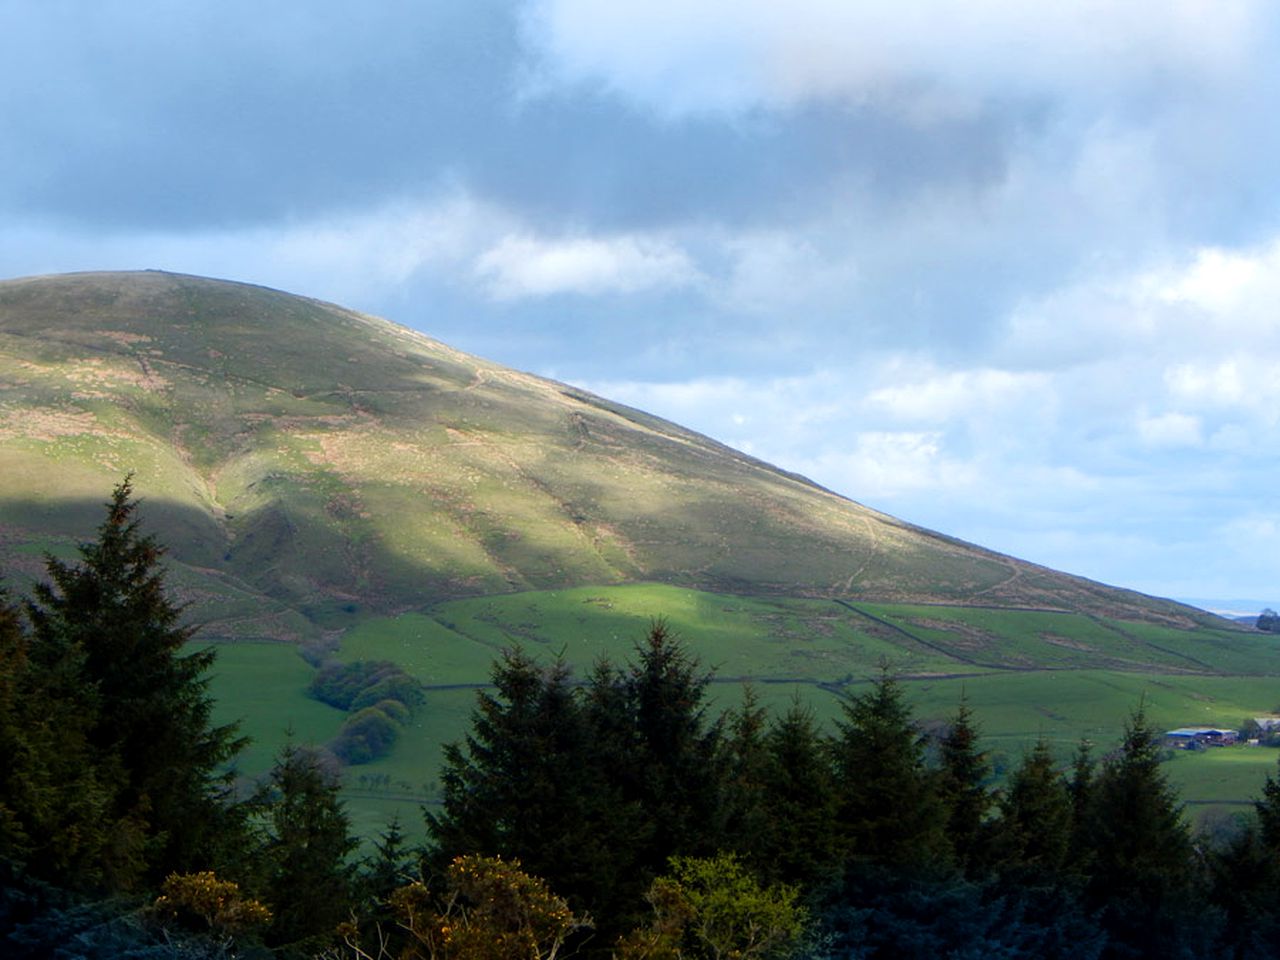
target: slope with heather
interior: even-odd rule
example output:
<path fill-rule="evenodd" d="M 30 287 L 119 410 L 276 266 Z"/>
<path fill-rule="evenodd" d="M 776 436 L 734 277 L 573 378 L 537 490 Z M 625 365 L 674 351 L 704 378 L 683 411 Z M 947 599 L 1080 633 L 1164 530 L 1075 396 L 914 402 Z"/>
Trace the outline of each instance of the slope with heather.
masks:
<path fill-rule="evenodd" d="M 1197 611 L 1038 567 L 898 521 L 683 428 L 581 390 L 484 361 L 386 321 L 261 287 L 153 272 L 38 277 L 0 283 L 0 527 L 10 580 L 36 576 L 41 552 L 64 550 L 91 526 L 104 490 L 132 470 L 153 530 L 171 547 L 175 581 L 208 637 L 302 640 L 373 614 L 398 613 L 448 599 L 599 584 L 655 582 L 728 594 L 1038 608 L 1190 627 L 1204 619 Z"/>

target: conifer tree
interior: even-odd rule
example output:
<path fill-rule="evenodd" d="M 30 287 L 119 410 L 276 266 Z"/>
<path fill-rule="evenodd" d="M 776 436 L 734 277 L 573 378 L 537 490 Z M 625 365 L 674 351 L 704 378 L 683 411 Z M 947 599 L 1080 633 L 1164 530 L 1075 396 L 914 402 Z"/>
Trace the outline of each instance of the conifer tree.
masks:
<path fill-rule="evenodd" d="M 1280 956 L 1280 785 L 1275 776 L 1269 774 L 1261 795 L 1254 803 L 1255 818 L 1222 849 L 1214 851 L 1211 858 L 1212 880 L 1212 899 L 1224 917 L 1222 942 L 1218 946 L 1220 956 L 1234 960 L 1272 960 Z"/>
<path fill-rule="evenodd" d="M 1159 744 L 1156 732 L 1147 719 L 1141 702 L 1128 720 L 1120 751 L 1106 758 L 1092 788 L 1092 795 L 1085 816 L 1085 838 L 1090 856 L 1087 897 L 1095 907 L 1104 910 L 1104 925 L 1113 940 L 1137 956 L 1166 957 L 1195 952 L 1191 944 L 1208 929 L 1203 916 L 1192 922 L 1186 911 L 1187 898 L 1193 895 L 1195 860 L 1189 831 L 1173 788 L 1159 767 Z"/>
<path fill-rule="evenodd" d="M 1254 810 L 1257 818 L 1259 839 L 1262 845 L 1276 860 L 1277 866 L 1280 867 L 1280 779 L 1275 775 L 1269 774 L 1263 788 L 1262 796 L 1254 802 Z"/>
<path fill-rule="evenodd" d="M 350 823 L 338 794 L 341 785 L 335 775 L 325 770 L 316 754 L 290 743 L 284 748 L 253 804 L 266 824 L 261 850 L 260 896 L 270 907 L 274 916 L 265 938 L 269 945 L 300 951 L 324 944 L 349 914 L 352 900 L 354 869 L 347 859 L 359 843 L 350 834 Z"/>
<path fill-rule="evenodd" d="M 768 762 L 765 771 L 765 804 L 769 825 L 764 834 L 764 847 L 758 870 L 766 881 L 794 884 L 808 890 L 831 878 L 841 864 L 837 825 L 837 797 L 826 744 L 809 707 L 796 702 L 772 724 L 766 736 Z"/>
<path fill-rule="evenodd" d="M 1048 742 L 1041 736 L 1010 777 L 999 804 L 1000 813 L 997 825 L 997 856 L 1002 869 L 1025 881 L 1044 883 L 1054 882 L 1062 876 L 1069 855 L 1072 832 L 1073 813 L 1067 783 L 1055 769 Z"/>
<path fill-rule="evenodd" d="M 506 651 L 493 669 L 494 693 L 479 693 L 470 731 L 463 743 L 446 746 L 441 813 L 426 815 L 433 841 L 432 866 L 439 873 L 455 857 L 472 854 L 516 858 L 569 897 L 576 907 L 597 910 L 616 884 L 616 871 L 627 869 L 628 846 L 622 835 L 629 813 L 616 788 L 601 768 L 600 749 L 578 697 L 569 668 L 561 661 L 544 668 L 519 649 Z"/>
<path fill-rule="evenodd" d="M 385 903 L 395 889 L 412 881 L 415 867 L 415 857 L 400 823 L 399 816 L 395 815 L 374 843 L 374 855 L 367 863 L 360 877 L 360 883 L 365 901 L 372 904 Z"/>
<path fill-rule="evenodd" d="M 151 878 L 208 865 L 209 851 L 218 847 L 236 822 L 227 804 L 222 768 L 241 745 L 232 726 L 212 727 L 206 674 L 216 655 L 211 649 L 183 654 L 193 630 L 180 624 L 181 609 L 167 599 L 161 560 L 164 551 L 154 539 L 140 533 L 130 478 L 115 487 L 96 540 L 80 548 L 80 563 L 69 564 L 50 556 L 45 560 L 49 582 L 39 584 L 27 605 L 34 632 L 33 646 L 43 669 L 92 699 L 96 711 L 86 736 L 100 763 L 116 762 L 122 779 L 108 816 L 113 820 L 135 824 L 146 840 L 143 855 Z"/>
<path fill-rule="evenodd" d="M 637 660 L 612 680 L 621 695 L 618 705 L 624 710 L 627 753 L 611 758 L 607 767 L 619 771 L 624 797 L 635 802 L 645 814 L 648 840 L 641 852 L 639 865 L 647 882 L 659 873 L 672 855 L 695 855 L 714 852 L 719 811 L 721 772 L 718 761 L 721 729 L 706 719 L 705 694 L 711 677 L 701 672 L 698 663 L 661 620 L 652 625 L 644 643 L 637 649 Z"/>
<path fill-rule="evenodd" d="M 845 699 L 842 704 L 843 720 L 838 723 L 838 735 L 833 744 L 839 806 L 839 825 L 849 854 L 859 863 L 879 864 L 909 871 L 932 872 L 950 863 L 951 852 L 945 831 L 944 811 L 933 777 L 924 762 L 925 740 L 915 726 L 900 684 L 884 668 L 867 693 Z"/>
<path fill-rule="evenodd" d="M 947 832 L 954 851 L 956 865 L 970 876 L 986 857 L 985 846 L 990 836 L 985 822 L 993 798 L 987 784 L 991 771 L 988 755 L 978 747 L 979 733 L 966 699 L 962 696 L 958 711 L 940 745 L 941 767 L 939 781 L 940 795 L 947 813 Z"/>
<path fill-rule="evenodd" d="M 1082 738 L 1077 747 L 1072 759 L 1070 776 L 1067 780 L 1067 789 L 1071 805 L 1072 823 L 1068 860 L 1071 868 L 1080 875 L 1087 875 L 1091 869 L 1090 812 L 1092 808 L 1096 783 L 1097 765 L 1093 755 L 1092 744 L 1089 740 Z"/>
<path fill-rule="evenodd" d="M 721 848 L 736 853 L 757 870 L 767 860 L 768 837 L 775 825 L 766 806 L 766 781 L 769 759 L 766 742 L 767 711 L 760 705 L 758 696 L 752 687 L 744 686 L 742 705 L 726 713 L 720 765 L 724 772 L 720 804 L 722 821 L 718 826 Z"/>

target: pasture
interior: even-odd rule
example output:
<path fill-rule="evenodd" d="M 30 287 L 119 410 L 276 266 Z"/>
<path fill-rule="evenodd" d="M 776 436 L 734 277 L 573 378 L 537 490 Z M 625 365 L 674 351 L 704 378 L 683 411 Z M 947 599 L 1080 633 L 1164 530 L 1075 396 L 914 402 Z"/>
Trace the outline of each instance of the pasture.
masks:
<path fill-rule="evenodd" d="M 841 695 L 862 690 L 883 662 L 902 676 L 918 719 L 928 726 L 943 723 L 966 697 L 999 768 L 1006 769 L 1042 735 L 1065 762 L 1082 737 L 1094 741 L 1099 756 L 1115 744 L 1131 711 L 1141 701 L 1157 728 L 1191 725 L 1238 727 L 1243 719 L 1280 706 L 1280 652 L 1268 638 L 1229 631 L 1188 632 L 1064 613 L 737 597 L 647 584 L 533 592 L 442 603 L 423 612 L 366 620 L 345 634 L 333 655 L 342 660 L 393 660 L 425 684 L 427 701 L 389 757 L 347 770 L 345 796 L 359 831 L 370 837 L 395 813 L 413 833 L 421 829 L 418 807 L 434 800 L 443 745 L 464 736 L 477 689 L 487 683 L 493 661 L 512 643 L 547 661 L 561 655 L 581 677 L 599 659 L 625 663 L 653 619 L 661 615 L 713 675 L 709 706 L 713 712 L 737 706 L 745 681 L 774 712 L 801 701 L 828 725 L 838 721 Z M 338 730 L 344 714 L 313 700 L 305 692 L 313 670 L 289 644 L 222 644 L 211 688 L 218 701 L 218 722 L 239 718 L 255 742 L 239 761 L 246 776 L 263 773 L 291 729 L 296 742 L 322 744 Z M 1166 768 L 1189 805 L 1242 803 L 1255 794 L 1275 762 L 1272 750 L 1240 748 L 1177 756 Z"/>

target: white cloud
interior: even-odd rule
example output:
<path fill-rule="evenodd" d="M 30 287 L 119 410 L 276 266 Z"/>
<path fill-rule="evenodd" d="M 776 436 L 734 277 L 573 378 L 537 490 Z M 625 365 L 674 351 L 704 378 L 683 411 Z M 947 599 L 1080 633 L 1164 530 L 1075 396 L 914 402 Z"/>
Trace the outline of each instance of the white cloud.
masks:
<path fill-rule="evenodd" d="M 996 369 L 976 369 L 938 373 L 919 379 L 910 379 L 910 371 L 902 371 L 907 382 L 874 390 L 867 397 L 868 405 L 896 418 L 937 422 L 975 417 L 998 417 L 1013 405 L 1045 402 L 1049 379 L 1045 374 L 1037 372 L 1013 372 Z"/>
<path fill-rule="evenodd" d="M 481 254 L 475 261 L 474 275 L 494 298 L 508 300 L 568 293 L 591 295 L 610 294 L 627 294 L 656 289 L 673 289 L 697 284 L 700 275 L 687 253 L 669 241 L 635 236 L 545 239 L 524 234 L 508 234 Z"/>
<path fill-rule="evenodd" d="M 1280 244 L 1272 250 L 1256 255 L 1232 253 L 1216 249 L 1207 249 L 1199 251 L 1193 264 L 1158 290 L 1158 298 L 1171 303 L 1187 302 L 1221 316 L 1238 307 L 1265 270 L 1274 274 L 1276 264 L 1266 262 L 1280 260 Z"/>
<path fill-rule="evenodd" d="M 727 273 L 710 295 L 719 306 L 736 313 L 775 316 L 801 310 L 820 310 L 849 297 L 858 285 L 859 271 L 853 258 L 846 253 L 827 254 L 820 250 L 799 231 L 756 230 L 735 234 L 716 235 L 709 241 L 730 263 Z"/>
<path fill-rule="evenodd" d="M 972 485 L 977 479 L 978 473 L 974 465 L 947 456 L 943 448 L 944 438 L 941 433 L 929 431 L 864 431 L 853 436 L 853 449 L 845 451 L 833 449 L 817 457 L 800 462 L 800 470 L 837 489 L 853 492 L 858 499 L 886 502 L 929 490 L 936 496 L 954 495 L 960 488 Z"/>
<path fill-rule="evenodd" d="M 760 104 L 783 104 L 809 98 L 897 99 L 922 119 L 964 111 L 973 97 L 1091 92 L 1095 97 L 1114 97 L 1117 87 L 1179 82 L 1192 86 L 1235 71 L 1246 60 L 1269 8 L 1264 0 L 1085 0 L 971 0 L 960 5 L 949 0 L 921 0 L 908 4 L 877 0 L 798 0 L 784 5 L 768 0 L 700 0 L 684 4 L 657 0 L 542 0 L 531 5 L 527 32 L 548 56 L 550 74 L 572 84 L 593 78 L 666 112 L 741 109 Z"/>
<path fill-rule="evenodd" d="M 1140 417 L 1137 422 L 1137 429 L 1142 442 L 1149 447 L 1197 447 L 1203 443 L 1202 424 L 1199 417 L 1181 413 L 1166 413 L 1156 416 Z"/>
<path fill-rule="evenodd" d="M 1252 248 L 1232 251 L 1202 247 L 1135 271 L 1095 275 L 1019 305 L 1008 319 L 1008 336 L 1002 349 L 1006 362 L 1049 368 L 1115 357 L 1118 353 L 1167 358 L 1172 364 L 1187 363 L 1199 369 L 1216 358 L 1226 361 L 1247 350 L 1256 355 L 1280 354 L 1280 315 L 1274 306 L 1280 302 L 1280 242 L 1280 238 Z M 1169 380 L 1184 391 L 1204 378 L 1202 374 L 1191 375 L 1176 367 Z M 1221 389 L 1236 390 L 1237 373 L 1221 365 L 1214 377 Z"/>

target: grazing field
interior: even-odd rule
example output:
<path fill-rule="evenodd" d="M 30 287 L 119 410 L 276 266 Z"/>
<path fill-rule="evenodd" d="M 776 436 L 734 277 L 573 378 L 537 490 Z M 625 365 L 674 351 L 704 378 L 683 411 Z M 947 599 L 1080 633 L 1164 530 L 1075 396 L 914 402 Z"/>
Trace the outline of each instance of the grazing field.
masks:
<path fill-rule="evenodd" d="M 1252 798 L 1259 796 L 1267 776 L 1277 776 L 1280 750 L 1242 745 L 1196 751 L 1175 751 L 1165 768 L 1171 780 L 1188 804 L 1193 815 L 1200 806 L 1214 806 L 1235 809 L 1247 808 Z"/>
<path fill-rule="evenodd" d="M 287 644 L 238 643 L 217 645 L 217 658 L 211 677 L 210 689 L 216 700 L 214 723 L 221 724 L 240 721 L 241 733 L 251 737 L 251 744 L 240 754 L 238 766 L 247 776 L 257 776 L 269 768 L 274 757 L 291 736 L 295 742 L 303 744 L 322 743 L 334 735 L 345 717 L 344 713 L 307 696 L 306 690 L 314 671 L 299 655 L 297 649 Z"/>
<path fill-rule="evenodd" d="M 1065 761 L 1082 737 L 1096 742 L 1099 755 L 1115 743 L 1131 710 L 1141 701 L 1157 727 L 1204 725 L 1238 727 L 1245 717 L 1268 712 L 1280 705 L 1280 656 L 1272 640 L 1240 632 L 1204 630 L 1189 632 L 1065 613 L 722 596 L 656 584 L 534 592 L 447 602 L 422 613 L 366 620 L 344 636 L 333 655 L 343 660 L 384 659 L 396 662 L 426 685 L 428 701 L 387 758 L 346 770 L 346 797 L 358 829 L 366 836 L 375 834 L 394 813 L 413 832 L 421 831 L 419 805 L 434 801 L 443 745 L 464 736 L 475 696 L 503 648 L 517 643 L 541 659 L 563 656 L 581 676 L 601 657 L 625 663 L 653 619 L 661 615 L 714 675 L 710 707 L 715 711 L 740 704 L 742 683 L 749 681 L 768 708 L 780 712 L 799 699 L 827 724 L 838 719 L 841 694 L 861 690 L 883 662 L 902 676 L 920 721 L 941 724 L 965 696 L 1000 767 L 1008 767 L 1041 735 Z M 265 771 L 291 728 L 297 742 L 322 744 L 338 730 L 344 715 L 306 696 L 313 670 L 289 644 L 220 644 L 214 685 L 220 723 L 240 716 L 255 741 L 240 763 L 249 776 Z M 1243 748 L 1177 755 L 1167 768 L 1187 801 L 1194 805 L 1248 801 L 1275 763 L 1272 750 Z"/>

